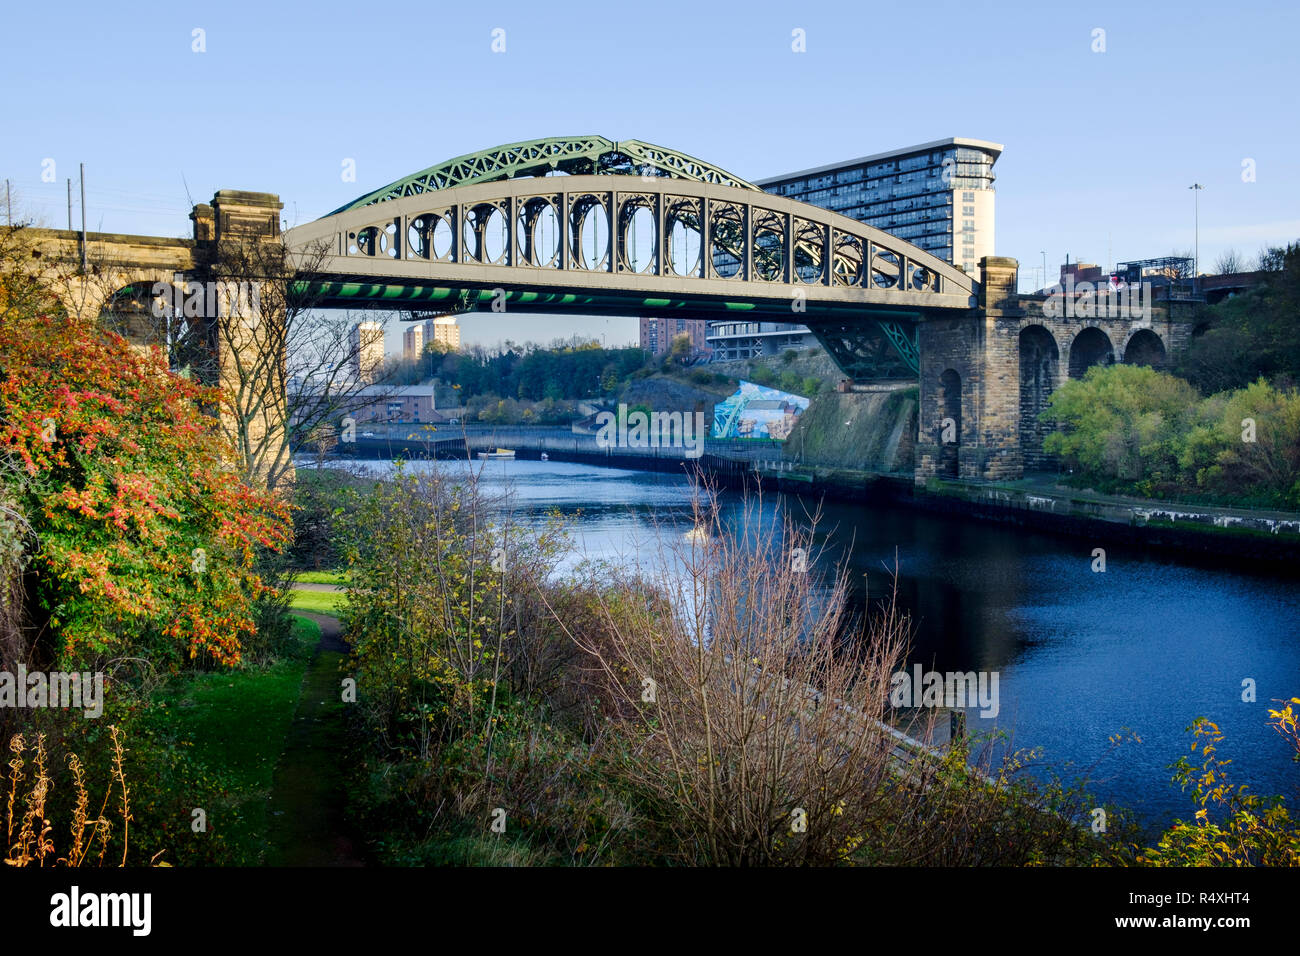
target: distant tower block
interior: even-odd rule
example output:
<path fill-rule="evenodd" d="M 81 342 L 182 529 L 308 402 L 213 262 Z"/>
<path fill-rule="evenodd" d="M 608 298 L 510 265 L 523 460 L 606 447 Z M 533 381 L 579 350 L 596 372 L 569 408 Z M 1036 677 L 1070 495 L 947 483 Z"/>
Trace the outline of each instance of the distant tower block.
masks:
<path fill-rule="evenodd" d="M 459 349 L 461 344 L 461 331 L 455 317 L 450 315 L 445 315 L 432 318 L 423 323 L 423 334 L 425 343 L 436 343 L 443 346 L 449 350 Z"/>
<path fill-rule="evenodd" d="M 406 360 L 418 359 L 423 351 L 424 329 L 422 324 L 417 324 L 405 330 L 403 340 L 403 355 Z"/>
<path fill-rule="evenodd" d="M 382 366 L 384 358 L 384 328 L 382 324 L 374 321 L 363 321 L 354 325 L 350 332 L 350 357 L 354 375 L 358 381 L 369 383 L 374 381 L 376 374 Z"/>

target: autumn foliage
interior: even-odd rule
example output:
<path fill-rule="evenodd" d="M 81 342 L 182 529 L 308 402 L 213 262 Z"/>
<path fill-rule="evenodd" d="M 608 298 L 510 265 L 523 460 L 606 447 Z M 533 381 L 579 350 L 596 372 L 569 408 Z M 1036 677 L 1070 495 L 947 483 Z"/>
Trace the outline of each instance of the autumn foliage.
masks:
<path fill-rule="evenodd" d="M 254 633 L 253 601 L 266 587 L 254 570 L 259 549 L 280 549 L 290 537 L 289 513 L 279 499 L 248 487 L 228 464 L 232 455 L 219 436 L 215 420 L 201 410 L 218 406 L 217 393 L 170 372 L 160 349 L 143 350 L 87 321 L 7 309 L 0 319 L 0 445 L 8 460 L 3 482 L 31 529 L 25 545 L 28 628 L 63 663 L 89 663 L 132 654 L 170 665 L 186 659 L 233 665 L 240 660 L 242 636 Z"/>

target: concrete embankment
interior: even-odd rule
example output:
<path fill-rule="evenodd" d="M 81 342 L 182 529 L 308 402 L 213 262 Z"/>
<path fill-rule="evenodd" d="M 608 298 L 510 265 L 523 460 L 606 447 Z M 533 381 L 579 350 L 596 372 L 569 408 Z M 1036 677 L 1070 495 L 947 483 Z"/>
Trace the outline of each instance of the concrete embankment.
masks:
<path fill-rule="evenodd" d="M 908 466 L 908 438 L 915 433 L 915 405 L 906 389 L 885 392 L 837 396 L 787 442 L 706 440 L 702 449 L 599 447 L 595 435 L 574 433 L 571 429 L 534 427 L 470 428 L 453 437 L 440 432 L 435 442 L 403 427 L 377 438 L 359 440 L 352 452 L 365 457 L 458 457 L 498 447 L 512 448 L 519 458 L 537 460 L 544 451 L 553 460 L 609 467 L 687 474 L 699 469 L 723 486 L 739 488 L 759 482 L 789 493 L 914 508 L 1012 524 L 1086 538 L 1098 543 L 1116 542 L 1272 565 L 1300 566 L 1300 515 L 1209 506 L 1176 504 L 1083 492 L 1057 485 L 1050 476 L 997 484 L 935 479 L 917 487 Z M 855 439 L 874 469 L 822 463 L 831 452 L 817 447 L 830 441 L 835 421 L 844 429 L 860 428 Z M 842 453 L 852 453 L 840 434 Z"/>
<path fill-rule="evenodd" d="M 1300 515 L 1203 505 L 1176 504 L 1083 492 L 1054 485 L 1048 480 L 1032 478 L 1015 484 L 987 484 L 934 480 L 912 490 L 911 499 L 916 506 L 932 511 L 960 514 L 1089 538 L 1103 543 L 1107 540 L 1238 560 L 1295 566 L 1300 557 Z"/>

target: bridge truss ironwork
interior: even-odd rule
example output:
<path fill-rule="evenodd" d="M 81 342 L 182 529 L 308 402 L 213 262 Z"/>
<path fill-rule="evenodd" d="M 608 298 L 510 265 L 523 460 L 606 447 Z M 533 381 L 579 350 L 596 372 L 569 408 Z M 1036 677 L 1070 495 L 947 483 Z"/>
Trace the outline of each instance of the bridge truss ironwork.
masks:
<path fill-rule="evenodd" d="M 848 375 L 856 379 L 915 377 L 920 366 L 914 324 L 932 315 L 972 309 L 976 283 L 961 270 L 887 233 L 822 208 L 767 193 L 710 164 L 647 143 L 587 138 L 514 144 L 445 162 L 369 194 L 331 214 L 285 234 L 292 251 L 319 250 L 325 257 L 312 281 L 325 304 L 449 311 L 546 311 L 585 314 L 661 315 L 754 322 L 793 322 L 808 325 Z"/>

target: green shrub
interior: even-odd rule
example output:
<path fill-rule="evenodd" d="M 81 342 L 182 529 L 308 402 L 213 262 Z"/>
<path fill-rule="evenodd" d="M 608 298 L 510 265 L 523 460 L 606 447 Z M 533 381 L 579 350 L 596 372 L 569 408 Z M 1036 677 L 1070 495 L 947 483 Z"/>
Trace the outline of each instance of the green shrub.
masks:
<path fill-rule="evenodd" d="M 1177 821 L 1159 838 L 1156 846 L 1147 849 L 1138 855 L 1138 863 L 1153 866 L 1251 866 L 1294 867 L 1300 865 L 1300 822 L 1293 819 L 1282 796 L 1265 797 L 1248 792 L 1248 786 L 1230 782 L 1228 766 L 1231 762 L 1216 756 L 1223 736 L 1217 725 L 1202 716 L 1188 729 L 1193 733 L 1192 754 L 1201 749 L 1200 766 L 1194 765 L 1184 756 L 1175 764 L 1175 780 L 1185 789 L 1191 786 L 1197 809 L 1191 822 Z M 1280 710 L 1270 710 L 1271 725 L 1291 745 L 1296 757 L 1300 757 L 1300 739 L 1295 708 L 1300 705 L 1300 698 L 1293 698 Z"/>

